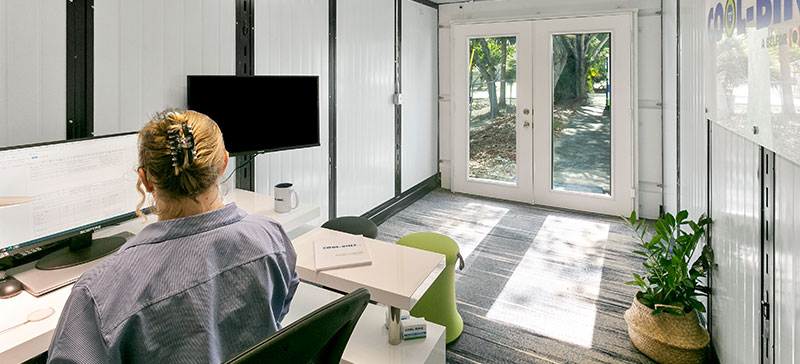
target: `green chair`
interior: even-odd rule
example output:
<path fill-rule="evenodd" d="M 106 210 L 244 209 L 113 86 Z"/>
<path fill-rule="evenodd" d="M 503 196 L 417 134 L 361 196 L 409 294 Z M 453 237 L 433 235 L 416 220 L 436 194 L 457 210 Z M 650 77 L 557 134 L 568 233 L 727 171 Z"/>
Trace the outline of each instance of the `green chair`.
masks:
<path fill-rule="evenodd" d="M 456 261 L 460 261 L 460 270 L 464 265 L 457 243 L 449 237 L 439 234 L 426 232 L 407 235 L 400 239 L 397 244 L 442 254 L 446 256 L 446 265 L 444 270 L 411 310 L 410 314 L 415 317 L 423 317 L 428 321 L 442 325 L 446 327 L 446 342 L 450 343 L 459 337 L 463 330 L 463 320 L 457 310 L 455 299 L 455 287 L 454 282 Z"/>
<path fill-rule="evenodd" d="M 354 216 L 345 216 L 341 217 L 338 217 L 328 221 L 321 226 L 324 228 L 357 235 L 362 235 L 365 237 L 375 239 L 378 233 L 378 229 L 376 224 L 370 220 L 365 218 Z"/>

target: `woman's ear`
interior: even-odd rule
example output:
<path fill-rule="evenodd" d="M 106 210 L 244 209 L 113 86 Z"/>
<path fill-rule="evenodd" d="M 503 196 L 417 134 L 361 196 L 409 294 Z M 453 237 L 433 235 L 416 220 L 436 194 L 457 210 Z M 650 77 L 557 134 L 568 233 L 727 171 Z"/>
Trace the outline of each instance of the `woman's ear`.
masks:
<path fill-rule="evenodd" d="M 225 170 L 227 169 L 227 167 L 229 160 L 229 154 L 226 150 L 225 155 L 225 161 L 222 170 L 220 171 L 220 175 L 223 175 Z"/>
<path fill-rule="evenodd" d="M 145 172 L 143 168 L 138 168 L 138 174 L 141 181 L 145 188 L 145 189 L 148 193 L 152 193 L 154 189 L 152 184 L 148 181 L 146 172 Z"/>

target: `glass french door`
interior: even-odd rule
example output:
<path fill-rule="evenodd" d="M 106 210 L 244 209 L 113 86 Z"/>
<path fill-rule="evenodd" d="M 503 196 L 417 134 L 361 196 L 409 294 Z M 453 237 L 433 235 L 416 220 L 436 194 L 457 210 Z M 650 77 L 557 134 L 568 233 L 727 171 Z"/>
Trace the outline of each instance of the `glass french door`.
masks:
<path fill-rule="evenodd" d="M 634 207 L 635 150 L 633 100 L 633 62 L 632 15 L 616 15 L 473 25 L 453 26 L 453 57 L 452 183 L 454 191 L 606 214 L 628 214 Z"/>
<path fill-rule="evenodd" d="M 532 140 L 531 130 L 533 121 L 531 113 L 532 101 L 532 22 L 507 22 L 495 24 L 462 25 L 453 27 L 454 43 L 453 63 L 454 71 L 453 98 L 455 102 L 452 140 L 454 163 L 452 179 L 454 191 L 525 202 L 532 202 L 533 187 Z"/>
<path fill-rule="evenodd" d="M 534 27 L 535 36 L 534 79 L 536 84 L 534 106 L 536 110 L 534 139 L 535 201 L 539 204 L 607 214 L 626 215 L 634 208 L 634 147 L 633 78 L 632 19 L 630 14 L 621 15 L 536 21 Z"/>

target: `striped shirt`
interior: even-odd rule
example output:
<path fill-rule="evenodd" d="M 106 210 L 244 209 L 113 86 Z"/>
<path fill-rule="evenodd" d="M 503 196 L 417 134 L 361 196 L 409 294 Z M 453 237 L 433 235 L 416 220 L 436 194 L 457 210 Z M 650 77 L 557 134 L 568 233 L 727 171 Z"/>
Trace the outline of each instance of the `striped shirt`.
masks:
<path fill-rule="evenodd" d="M 233 203 L 222 208 L 194 216 L 152 223 L 121 247 L 117 253 L 105 259 L 89 270 L 77 281 L 64 308 L 50 346 L 48 361 L 54 363 L 117 363 L 121 362 L 168 363 L 219 363 L 250 347 L 279 330 L 281 321 L 286 314 L 299 281 L 295 270 L 296 254 L 287 235 L 278 223 L 266 217 L 249 215 Z"/>

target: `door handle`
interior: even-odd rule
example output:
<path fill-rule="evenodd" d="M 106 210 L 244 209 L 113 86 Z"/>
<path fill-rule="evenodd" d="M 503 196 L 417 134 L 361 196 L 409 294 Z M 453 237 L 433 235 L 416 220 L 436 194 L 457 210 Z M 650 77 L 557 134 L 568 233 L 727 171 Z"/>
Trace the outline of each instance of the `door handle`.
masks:
<path fill-rule="evenodd" d="M 527 127 L 526 128 L 531 126 L 531 123 L 528 121 L 524 121 L 523 126 L 523 127 Z"/>

